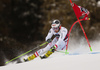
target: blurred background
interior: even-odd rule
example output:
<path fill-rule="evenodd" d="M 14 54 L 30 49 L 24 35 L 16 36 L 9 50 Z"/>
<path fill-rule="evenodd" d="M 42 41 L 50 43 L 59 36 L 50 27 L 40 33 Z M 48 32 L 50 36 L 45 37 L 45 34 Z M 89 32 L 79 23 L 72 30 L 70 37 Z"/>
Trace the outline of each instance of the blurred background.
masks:
<path fill-rule="evenodd" d="M 24 52 L 29 51 L 27 50 L 32 49 L 38 45 L 42 44 L 45 40 L 45 38 L 50 28 L 52 20 L 57 19 L 58 19 L 61 21 L 61 25 L 65 27 L 69 30 L 72 24 L 77 20 L 74 12 L 70 4 L 69 0 L 0 0 L 0 66 L 1 66 L 5 65 L 5 61 L 8 60 L 9 60 L 23 53 Z M 82 21 L 82 24 L 85 31 L 89 40 L 91 41 L 95 40 L 99 40 L 100 38 L 100 0 L 71 0 L 78 5 L 83 7 L 89 10 L 90 12 L 89 17 L 92 19 L 89 21 Z M 84 37 L 84 35 L 79 24 L 77 23 L 73 28 L 72 32 L 71 33 L 71 37 Z M 20 63 L 20 60 L 19 62 L 16 63 Z"/>

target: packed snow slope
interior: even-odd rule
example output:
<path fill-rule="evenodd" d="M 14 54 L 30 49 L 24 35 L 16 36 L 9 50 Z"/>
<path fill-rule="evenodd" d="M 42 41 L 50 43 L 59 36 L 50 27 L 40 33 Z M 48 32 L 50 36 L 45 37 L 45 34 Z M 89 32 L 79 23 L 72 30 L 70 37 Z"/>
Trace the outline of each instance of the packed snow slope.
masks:
<path fill-rule="evenodd" d="M 72 48 L 71 49 L 72 44 L 69 45 L 69 49 L 68 50 L 69 54 L 66 55 L 65 53 L 56 52 L 51 55 L 51 56 L 46 59 L 41 59 L 38 57 L 31 61 L 21 63 L 17 64 L 10 62 L 8 65 L 0 67 L 0 70 L 100 70 L 100 41 L 90 42 L 93 50 L 93 52 L 90 52 L 88 45 L 85 44 L 81 41 L 82 42 L 76 45 L 74 43 Z M 21 60 L 26 57 L 24 55 L 22 58 L 21 56 Z M 74 46 L 78 46 L 76 47 L 74 49 Z"/>
<path fill-rule="evenodd" d="M 72 55 L 66 55 L 62 53 L 57 52 L 52 55 L 47 59 L 40 59 L 39 57 L 31 61 L 18 64 L 16 64 L 5 66 L 0 68 L 0 70 L 100 70 L 100 54 L 84 54 L 78 55 L 80 54 Z"/>

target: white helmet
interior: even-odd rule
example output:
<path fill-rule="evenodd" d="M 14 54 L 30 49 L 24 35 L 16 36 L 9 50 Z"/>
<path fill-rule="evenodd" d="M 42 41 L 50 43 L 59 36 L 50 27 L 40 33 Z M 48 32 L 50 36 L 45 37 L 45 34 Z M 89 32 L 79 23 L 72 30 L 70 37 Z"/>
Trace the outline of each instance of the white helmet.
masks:
<path fill-rule="evenodd" d="M 51 26 L 53 29 L 58 29 L 56 28 L 60 29 L 61 25 L 59 20 L 53 20 Z"/>

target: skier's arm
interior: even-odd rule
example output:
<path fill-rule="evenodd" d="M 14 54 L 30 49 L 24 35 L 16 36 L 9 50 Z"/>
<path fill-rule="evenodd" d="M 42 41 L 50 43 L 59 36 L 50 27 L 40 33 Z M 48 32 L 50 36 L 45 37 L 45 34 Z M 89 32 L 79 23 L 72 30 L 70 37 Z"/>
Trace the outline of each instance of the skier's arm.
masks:
<path fill-rule="evenodd" d="M 53 35 L 53 32 L 51 28 L 48 33 L 48 35 L 47 35 L 45 40 L 47 41 L 49 38 L 50 40 Z"/>
<path fill-rule="evenodd" d="M 68 31 L 65 27 L 61 32 L 61 33 L 60 37 L 58 41 L 60 40 L 64 40 L 68 32 Z"/>

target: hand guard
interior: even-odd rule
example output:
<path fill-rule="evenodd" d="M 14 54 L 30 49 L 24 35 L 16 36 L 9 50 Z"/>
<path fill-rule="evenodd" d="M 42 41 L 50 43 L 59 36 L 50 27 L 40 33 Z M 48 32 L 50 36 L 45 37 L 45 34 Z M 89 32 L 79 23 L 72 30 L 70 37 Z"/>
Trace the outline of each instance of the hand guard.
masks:
<path fill-rule="evenodd" d="M 50 39 L 48 39 L 47 42 L 49 43 L 53 40 Z"/>

